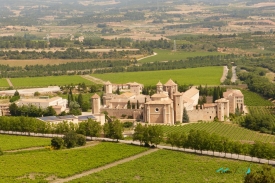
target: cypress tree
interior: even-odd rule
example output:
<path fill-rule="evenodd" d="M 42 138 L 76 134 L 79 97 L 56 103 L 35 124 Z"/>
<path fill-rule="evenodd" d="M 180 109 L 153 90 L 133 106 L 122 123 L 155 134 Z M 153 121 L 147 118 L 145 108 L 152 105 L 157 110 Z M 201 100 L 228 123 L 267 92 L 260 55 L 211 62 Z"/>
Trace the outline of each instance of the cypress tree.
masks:
<path fill-rule="evenodd" d="M 183 113 L 183 115 L 182 122 L 185 123 L 189 122 L 189 116 L 188 116 L 186 108 L 184 108 Z"/>

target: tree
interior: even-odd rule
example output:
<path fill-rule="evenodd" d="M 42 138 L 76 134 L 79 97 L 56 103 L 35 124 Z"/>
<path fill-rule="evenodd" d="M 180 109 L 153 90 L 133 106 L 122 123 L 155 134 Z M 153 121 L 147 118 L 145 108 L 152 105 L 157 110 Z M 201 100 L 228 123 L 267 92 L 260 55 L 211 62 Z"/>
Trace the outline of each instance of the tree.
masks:
<path fill-rule="evenodd" d="M 186 108 L 184 108 L 183 113 L 183 115 L 182 122 L 185 123 L 189 122 L 189 116 L 188 116 Z"/>
<path fill-rule="evenodd" d="M 115 120 L 115 121 L 107 123 L 104 124 L 103 129 L 105 136 L 106 137 L 110 138 L 115 139 L 118 141 L 118 139 L 122 139 L 123 137 L 123 125 L 119 120 Z"/>
<path fill-rule="evenodd" d="M 78 101 L 77 99 L 79 106 L 80 104 L 81 109 L 82 108 L 83 102 L 83 97 L 81 93 L 78 95 Z"/>
<path fill-rule="evenodd" d="M 51 139 L 51 146 L 55 149 L 62 149 L 62 148 L 64 145 L 64 140 L 62 138 L 58 137 L 55 137 Z"/>
<path fill-rule="evenodd" d="M 19 115 L 18 106 L 14 103 L 12 103 L 9 107 L 9 109 L 11 116 L 18 116 Z"/>
<path fill-rule="evenodd" d="M 138 140 L 140 143 L 141 146 L 143 142 L 144 128 L 140 123 L 138 123 L 134 130 L 133 139 L 133 141 Z"/>
<path fill-rule="evenodd" d="M 64 145 L 68 148 L 72 148 L 76 146 L 77 144 L 77 133 L 73 131 L 68 131 L 70 132 L 65 133 L 63 138 L 64 142 Z"/>
<path fill-rule="evenodd" d="M 81 134 L 77 134 L 77 138 L 76 136 L 77 140 L 77 145 L 80 146 L 84 146 L 86 143 L 86 137 L 85 136 Z"/>
<path fill-rule="evenodd" d="M 164 135 L 162 127 L 158 125 L 154 125 L 156 126 L 150 126 L 148 127 L 149 131 L 149 141 L 151 144 L 155 144 L 156 146 L 162 142 L 163 140 L 163 135 Z"/>
<path fill-rule="evenodd" d="M 52 108 L 54 107 L 50 106 L 49 107 L 48 106 L 44 112 L 44 116 L 56 116 L 56 111 Z"/>
<path fill-rule="evenodd" d="M 102 129 L 102 127 L 100 123 L 94 120 L 90 119 L 87 120 L 89 121 L 82 122 L 79 124 L 78 133 L 82 134 L 86 136 L 95 137 L 99 137 L 101 133 Z"/>
<path fill-rule="evenodd" d="M 127 103 L 127 109 L 131 109 L 131 104 L 129 100 Z"/>
<path fill-rule="evenodd" d="M 81 107 L 81 108 L 83 112 L 87 112 L 88 111 L 90 107 L 90 103 L 86 101 L 85 102 L 84 101 Z"/>
<path fill-rule="evenodd" d="M 244 183 L 273 183 L 275 182 L 275 178 L 272 172 L 272 167 L 269 165 L 263 165 L 262 168 L 264 170 L 260 171 L 252 172 L 246 175 Z"/>

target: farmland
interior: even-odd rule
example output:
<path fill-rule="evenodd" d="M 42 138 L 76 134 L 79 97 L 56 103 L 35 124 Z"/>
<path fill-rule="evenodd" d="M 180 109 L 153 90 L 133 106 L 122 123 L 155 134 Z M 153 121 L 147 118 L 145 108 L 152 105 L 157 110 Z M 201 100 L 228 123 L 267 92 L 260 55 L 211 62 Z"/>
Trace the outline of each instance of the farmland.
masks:
<path fill-rule="evenodd" d="M 230 139 L 230 140 L 251 141 L 253 141 L 274 142 L 275 138 L 275 136 L 271 135 L 264 134 L 253 131 L 240 127 L 237 125 L 230 124 L 218 122 L 199 122 L 201 123 L 186 124 L 188 125 L 178 126 L 163 126 L 163 129 L 165 133 L 174 132 L 181 132 L 183 131 L 187 133 L 192 129 L 197 130 L 204 130 L 207 132 L 211 133 L 215 133 L 218 135 L 226 137 Z"/>
<path fill-rule="evenodd" d="M 185 59 L 189 57 L 205 56 L 212 55 L 221 55 L 221 53 L 217 52 L 208 52 L 198 51 L 194 52 L 176 51 L 176 52 L 171 50 L 167 50 L 155 49 L 154 52 L 158 54 L 155 56 L 149 57 L 141 60 L 139 61 L 143 63 L 148 62 L 162 61 L 175 60 L 180 60 Z"/>
<path fill-rule="evenodd" d="M 15 88 L 20 87 L 39 87 L 52 86 L 56 85 L 59 86 L 71 84 L 71 83 L 76 84 L 83 83 L 83 82 L 87 85 L 91 84 L 92 82 L 82 78 L 81 76 L 75 75 L 73 76 L 57 76 L 39 77 L 35 77 L 17 78 L 12 78 L 11 81 L 13 84 Z"/>
<path fill-rule="evenodd" d="M 179 152 L 166 150 L 159 150 L 159 151 L 124 164 L 119 165 L 115 167 L 72 181 L 76 183 L 79 182 L 145 182 L 193 182 L 215 182 L 238 183 L 243 182 L 243 179 L 248 168 L 250 166 L 251 170 L 255 171 L 260 169 L 260 165 L 251 163 L 217 158 L 213 158 L 205 156 L 201 156 Z M 221 167 L 228 167 L 233 173 L 224 174 L 216 173 L 216 170 Z"/>
<path fill-rule="evenodd" d="M 252 106 L 248 108 L 250 109 L 249 110 L 251 114 L 260 115 L 269 116 L 272 121 L 273 119 L 274 124 L 275 122 L 275 108 L 269 108 L 264 106 L 262 107 L 258 107 Z"/>
<path fill-rule="evenodd" d="M 0 81 L 0 87 L 8 87 L 9 86 L 7 80 L 5 78 L 1 78 Z"/>
<path fill-rule="evenodd" d="M 0 167 L 1 170 L 0 175 L 0 182 L 21 182 L 32 181 L 28 177 L 28 175 L 33 175 L 37 179 L 43 179 L 49 176 L 65 177 L 107 164 L 115 161 L 121 159 L 134 155 L 147 150 L 146 148 L 121 144 L 109 143 L 101 143 L 94 146 L 83 148 L 63 150 L 53 151 L 43 151 L 33 152 L 31 151 L 22 153 L 18 153 L 1 156 L 0 159 L 1 164 Z"/>
<path fill-rule="evenodd" d="M 185 69 L 169 70 L 155 71 L 135 72 L 119 73 L 97 74 L 93 74 L 92 76 L 103 80 L 108 81 L 108 80 L 113 83 L 118 83 L 137 82 L 141 83 L 145 85 L 155 85 L 159 80 L 163 83 L 167 82 L 170 79 L 176 81 L 180 84 L 186 84 L 201 85 L 199 84 L 205 85 L 203 84 L 212 85 L 219 85 L 220 83 L 220 79 L 222 75 L 223 69 L 222 67 L 202 67 L 200 68 L 193 68 Z"/>
<path fill-rule="evenodd" d="M 245 105 L 250 106 L 272 106 L 273 104 L 272 102 L 265 99 L 263 97 L 256 93 L 246 90 L 242 90 L 242 92 L 244 96 L 244 101 Z"/>
<path fill-rule="evenodd" d="M 21 149 L 25 148 L 42 146 L 46 146 L 50 145 L 50 139 L 46 138 L 29 137 L 21 136 L 4 135 L 0 135 L 0 147 L 3 151 L 10 150 Z"/>
<path fill-rule="evenodd" d="M 24 66 L 28 65 L 45 65 L 64 64 L 70 62 L 85 62 L 93 60 L 94 59 L 31 59 L 29 60 L 0 60 L 0 65 L 18 66 L 26 67 Z"/>

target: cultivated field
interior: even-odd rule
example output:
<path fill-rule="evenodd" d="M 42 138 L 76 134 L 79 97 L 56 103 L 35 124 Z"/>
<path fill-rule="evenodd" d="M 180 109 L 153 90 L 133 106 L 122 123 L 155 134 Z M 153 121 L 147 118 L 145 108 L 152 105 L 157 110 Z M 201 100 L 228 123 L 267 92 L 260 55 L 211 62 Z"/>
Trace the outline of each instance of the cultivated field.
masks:
<path fill-rule="evenodd" d="M 251 130 L 240 127 L 237 125 L 230 124 L 219 122 L 202 122 L 198 123 L 194 123 L 181 126 L 163 126 L 163 129 L 165 133 L 174 132 L 184 132 L 189 133 L 190 129 L 199 130 L 205 130 L 205 131 L 210 133 L 214 133 L 218 135 L 226 137 L 232 140 L 249 141 L 249 142 L 253 141 L 274 142 L 275 140 L 275 136 L 256 132 Z"/>
<path fill-rule="evenodd" d="M 58 86 L 67 85 L 73 83 L 73 84 L 86 83 L 86 85 L 92 84 L 92 82 L 82 78 L 83 77 L 76 75 L 72 75 L 74 76 L 57 76 L 39 77 L 35 77 L 17 78 L 12 78 L 11 81 L 14 87 L 41 87 L 48 86 L 52 85 L 52 86 L 56 85 Z"/>
<path fill-rule="evenodd" d="M 71 62 L 85 62 L 93 60 L 94 59 L 36 59 L 32 60 L 0 60 L 0 65 L 18 66 L 26 67 L 24 66 L 28 65 L 49 65 L 54 65 L 63 64 Z"/>
<path fill-rule="evenodd" d="M 8 87 L 9 86 L 7 80 L 5 78 L 1 78 L 0 81 L 0 87 Z"/>
<path fill-rule="evenodd" d="M 93 74 L 92 76 L 103 80 L 108 81 L 108 80 L 113 83 L 123 83 L 132 82 L 136 81 L 145 85 L 154 85 L 160 80 L 164 84 L 170 79 L 176 81 L 180 84 L 186 84 L 201 85 L 199 84 L 206 85 L 204 84 L 211 85 L 220 85 L 220 79 L 222 76 L 223 71 L 223 67 L 202 67 L 200 68 L 193 68 L 173 70 L 150 71 L 142 72 L 131 72 L 117 73 L 97 74 Z"/>
<path fill-rule="evenodd" d="M 178 60 L 185 59 L 189 57 L 203 56 L 214 55 L 221 55 L 221 53 L 217 52 L 191 52 L 177 51 L 175 52 L 171 50 L 166 50 L 156 49 L 153 51 L 157 53 L 157 55 L 155 56 L 149 57 L 145 59 L 140 60 L 140 62 L 144 62 L 142 63 L 149 62 L 161 61 Z"/>
<path fill-rule="evenodd" d="M 246 90 L 242 90 L 242 92 L 244 96 L 244 101 L 245 105 L 250 106 L 270 106 L 275 105 L 272 102 L 265 99 L 263 97 L 256 93 Z"/>
<path fill-rule="evenodd" d="M 167 150 L 159 150 L 159 151 L 124 164 L 119 165 L 115 167 L 72 181 L 73 183 L 84 182 L 149 182 L 147 183 L 156 182 L 176 182 L 195 183 L 210 182 L 239 183 L 243 182 L 246 171 L 250 167 L 252 171 L 259 170 L 261 165 L 247 162 L 237 161 L 219 158 L 213 158 L 206 156 L 202 156 Z M 215 171 L 222 167 L 229 168 L 232 173 L 226 173 L 222 174 Z M 273 172 L 274 174 L 274 167 Z"/>
<path fill-rule="evenodd" d="M 105 143 L 101 143 L 94 146 L 83 148 L 78 148 L 65 150 L 47 151 L 49 150 L 39 151 L 33 151 L 12 154 L 0 156 L 0 162 L 2 162 L 0 165 L 0 182 L 37 182 L 44 179 L 48 177 L 66 177 L 94 168 L 134 155 L 143 152 L 147 150 L 147 148 L 125 145 L 126 144 Z M 36 179 L 32 180 L 29 179 Z"/>
<path fill-rule="evenodd" d="M 33 147 L 46 146 L 50 145 L 50 143 L 51 143 L 49 138 L 28 137 L 24 136 L 3 135 L 0 135 L 0 147 L 3 151 L 10 150 L 21 149 Z"/>

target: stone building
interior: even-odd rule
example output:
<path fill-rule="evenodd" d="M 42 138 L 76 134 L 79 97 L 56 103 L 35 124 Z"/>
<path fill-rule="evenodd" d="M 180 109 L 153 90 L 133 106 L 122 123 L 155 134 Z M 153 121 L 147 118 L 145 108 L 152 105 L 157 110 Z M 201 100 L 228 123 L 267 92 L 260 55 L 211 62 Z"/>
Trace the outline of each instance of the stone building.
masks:
<path fill-rule="evenodd" d="M 230 90 L 224 93 L 224 98 L 215 101 L 215 103 L 208 103 L 203 105 L 201 109 L 197 109 L 199 97 L 199 90 L 193 87 L 185 92 L 180 93 L 178 90 L 178 85 L 170 79 L 163 85 L 160 81 L 156 85 L 156 94 L 151 96 L 140 94 L 144 85 L 137 83 L 129 83 L 122 85 L 115 85 L 115 88 L 109 81 L 105 83 L 105 92 L 103 96 L 103 104 L 100 104 L 100 98 L 96 93 L 92 98 L 92 110 L 95 114 L 100 112 L 101 113 L 105 111 L 108 112 L 109 116 L 113 116 L 120 119 L 123 116 L 127 116 L 134 119 L 146 122 L 150 124 L 168 124 L 172 125 L 176 122 L 182 122 L 184 108 L 186 109 L 189 116 L 190 121 L 213 121 L 216 117 L 220 121 L 225 121 L 229 117 L 229 113 L 235 113 L 236 107 L 242 109 L 243 105 L 243 96 L 240 90 Z M 116 91 L 117 87 L 126 92 L 119 95 L 112 92 Z"/>

